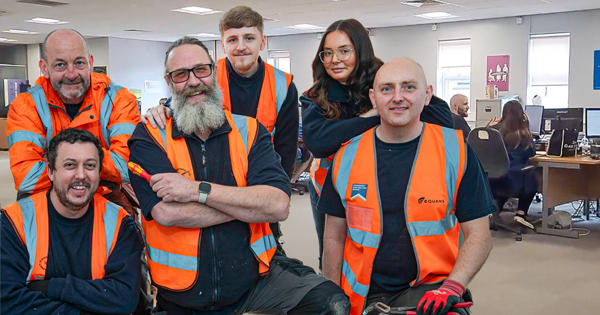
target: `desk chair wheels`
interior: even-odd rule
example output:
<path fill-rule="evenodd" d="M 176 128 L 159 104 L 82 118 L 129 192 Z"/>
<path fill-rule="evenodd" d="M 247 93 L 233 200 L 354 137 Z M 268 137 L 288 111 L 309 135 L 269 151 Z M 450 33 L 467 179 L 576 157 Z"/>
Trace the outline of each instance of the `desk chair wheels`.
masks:
<path fill-rule="evenodd" d="M 514 233 L 515 235 L 515 240 L 518 241 L 522 241 L 522 235 L 523 233 L 521 228 L 519 227 L 515 228 L 510 226 L 503 223 L 498 212 L 494 212 L 490 218 L 490 229 L 497 231 L 500 229 L 506 230 Z"/>

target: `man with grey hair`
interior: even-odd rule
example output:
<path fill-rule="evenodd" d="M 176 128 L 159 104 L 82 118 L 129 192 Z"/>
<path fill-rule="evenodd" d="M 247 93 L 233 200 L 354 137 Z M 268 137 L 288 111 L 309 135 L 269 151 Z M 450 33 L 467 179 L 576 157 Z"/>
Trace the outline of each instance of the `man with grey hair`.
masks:
<path fill-rule="evenodd" d="M 61 131 L 68 128 L 86 129 L 99 138 L 104 152 L 104 158 L 102 162 L 101 183 L 103 187 L 98 191 L 111 200 L 125 207 L 129 212 L 132 208 L 119 190 L 120 185 L 129 183 L 128 172 L 126 166 L 129 156 L 129 151 L 126 144 L 136 125 L 140 120 L 135 96 L 126 89 L 117 85 L 104 75 L 93 72 L 93 57 L 89 52 L 84 38 L 78 31 L 66 29 L 58 29 L 47 35 L 42 46 L 42 59 L 38 62 L 42 75 L 28 91 L 17 96 L 10 106 L 7 123 L 7 130 L 9 145 L 10 168 L 13 175 L 19 199 L 34 193 L 49 189 L 51 185 L 43 155 L 44 150 L 48 142 Z"/>
<path fill-rule="evenodd" d="M 288 179 L 280 163 L 267 129 L 251 117 L 233 114 L 222 108 L 222 96 L 216 81 L 213 62 L 205 46 L 197 39 L 185 37 L 170 45 L 165 57 L 165 80 L 171 89 L 173 116 L 166 119 L 164 129 L 140 123 L 129 141 L 131 161 L 138 164 L 152 176 L 148 181 L 132 175 L 131 180 L 142 210 L 148 262 L 153 283 L 158 287 L 157 308 L 170 314 L 227 314 L 254 311 L 294 314 L 346 314 L 349 306 L 348 300 L 339 287 L 293 259 L 275 255 L 276 242 L 268 223 L 282 221 L 288 217 L 290 191 Z"/>

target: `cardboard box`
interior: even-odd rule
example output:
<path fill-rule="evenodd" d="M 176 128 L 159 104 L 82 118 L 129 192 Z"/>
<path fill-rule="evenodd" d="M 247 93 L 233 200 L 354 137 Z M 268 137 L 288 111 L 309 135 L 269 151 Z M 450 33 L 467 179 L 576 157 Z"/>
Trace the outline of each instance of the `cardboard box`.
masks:
<path fill-rule="evenodd" d="M 8 149 L 7 132 L 7 119 L 5 118 L 0 118 L 0 150 L 6 150 Z"/>

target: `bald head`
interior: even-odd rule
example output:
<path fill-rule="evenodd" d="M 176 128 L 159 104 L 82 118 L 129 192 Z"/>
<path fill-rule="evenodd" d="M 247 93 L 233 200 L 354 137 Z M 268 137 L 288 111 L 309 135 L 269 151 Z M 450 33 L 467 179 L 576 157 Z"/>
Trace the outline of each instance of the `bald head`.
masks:
<path fill-rule="evenodd" d="M 404 130 L 406 136 L 411 137 L 420 130 L 420 115 L 424 106 L 428 104 L 432 95 L 432 87 L 427 83 L 423 69 L 418 63 L 411 59 L 403 57 L 399 57 L 392 60 L 380 67 L 375 77 L 373 87 L 369 92 L 370 97 L 373 107 L 377 109 L 381 119 L 382 130 Z M 394 139 L 398 142 L 402 139 Z"/>
<path fill-rule="evenodd" d="M 83 36 L 78 31 L 71 29 L 59 29 L 51 32 L 46 36 L 42 44 L 41 51 L 41 58 L 47 61 L 47 50 L 55 48 L 55 45 L 60 45 L 66 41 L 72 41 L 78 45 L 82 45 L 83 48 L 87 53 L 89 55 L 87 44 Z"/>
<path fill-rule="evenodd" d="M 455 94 L 457 95 L 452 96 L 450 100 L 450 108 L 453 113 L 457 115 L 459 115 L 463 117 L 467 117 L 468 115 L 468 110 L 469 108 L 468 103 L 468 99 L 465 95 L 459 94 Z"/>

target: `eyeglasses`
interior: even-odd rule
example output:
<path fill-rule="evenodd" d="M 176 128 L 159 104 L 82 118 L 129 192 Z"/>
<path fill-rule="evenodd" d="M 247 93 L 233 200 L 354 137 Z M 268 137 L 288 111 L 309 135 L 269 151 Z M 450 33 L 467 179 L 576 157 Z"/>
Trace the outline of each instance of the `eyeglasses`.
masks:
<path fill-rule="evenodd" d="M 210 76 L 212 73 L 214 65 L 212 64 L 201 64 L 189 69 L 178 69 L 167 73 L 173 83 L 181 83 L 186 82 L 189 78 L 191 71 L 195 77 L 199 79 Z"/>
<path fill-rule="evenodd" d="M 335 53 L 335 55 L 339 60 L 344 61 L 348 59 L 352 56 L 354 49 L 350 47 L 342 47 L 334 50 L 325 50 L 318 53 L 319 57 L 323 64 L 324 63 L 329 63 L 333 60 L 333 56 Z"/>

